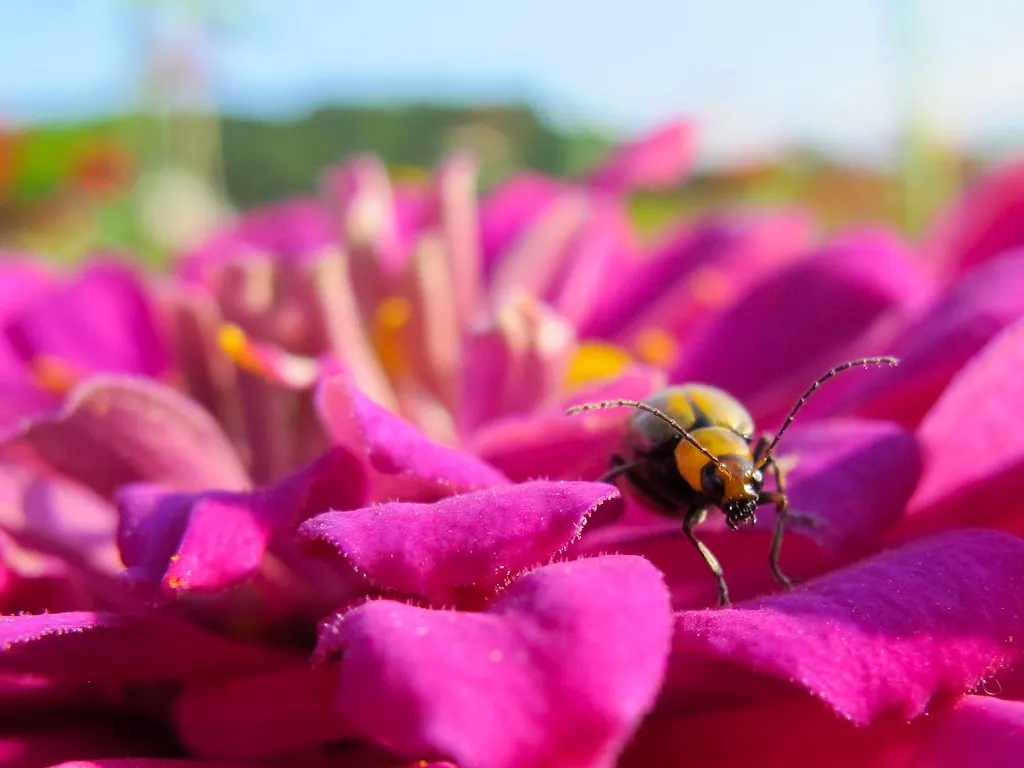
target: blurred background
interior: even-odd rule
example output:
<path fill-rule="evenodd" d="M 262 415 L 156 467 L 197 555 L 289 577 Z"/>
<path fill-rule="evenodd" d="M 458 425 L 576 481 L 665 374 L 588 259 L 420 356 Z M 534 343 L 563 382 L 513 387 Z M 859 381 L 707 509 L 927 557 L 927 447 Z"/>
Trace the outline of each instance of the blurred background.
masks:
<path fill-rule="evenodd" d="M 696 171 L 679 188 L 636 196 L 631 205 L 640 231 L 649 232 L 677 213 L 721 204 L 798 202 L 813 209 L 827 226 L 883 222 L 914 236 L 949 196 L 983 169 L 1024 147 L 1024 4 L 1018 0 L 772 0 L 636 0 L 601 3 L 588 0 L 518 0 L 514 2 L 329 0 L 0 0 L 0 247 L 31 248 L 68 260 L 96 248 L 130 249 L 154 261 L 191 245 L 238 209 L 314 190 L 321 169 L 352 151 L 371 150 L 383 157 L 396 177 L 416 180 L 453 146 L 471 148 L 482 162 L 485 187 L 524 167 L 567 177 L 582 172 L 616 142 L 678 117 L 691 119 L 699 133 Z"/>

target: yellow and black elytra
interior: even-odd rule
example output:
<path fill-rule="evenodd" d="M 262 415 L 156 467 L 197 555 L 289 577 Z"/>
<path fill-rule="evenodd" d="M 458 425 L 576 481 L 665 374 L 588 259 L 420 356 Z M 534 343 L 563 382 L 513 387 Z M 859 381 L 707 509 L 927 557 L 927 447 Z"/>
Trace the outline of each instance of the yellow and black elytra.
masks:
<path fill-rule="evenodd" d="M 629 489 L 645 506 L 662 513 L 683 518 L 683 533 L 700 552 L 717 579 L 720 605 L 729 605 L 728 588 L 718 558 L 694 535 L 693 528 L 705 519 L 710 506 L 723 512 L 730 530 L 754 522 L 757 506 L 772 504 L 778 513 L 769 555 L 770 568 L 778 583 L 790 588 L 791 582 L 779 568 L 779 557 L 786 520 L 794 516 L 788 507 L 784 472 L 771 453 L 803 405 L 821 385 L 844 370 L 875 365 L 898 365 L 893 357 L 872 357 L 849 361 L 831 369 L 817 379 L 798 400 L 777 432 L 753 442 L 755 424 L 744 406 L 725 391 L 705 384 L 687 384 L 668 388 L 645 401 L 613 400 L 582 404 L 569 409 L 569 415 L 605 408 L 628 407 L 639 409 L 629 420 L 621 453 L 613 455 L 610 469 L 599 481 L 610 482 L 621 476 L 629 483 Z M 763 491 L 764 472 L 772 471 L 776 487 L 774 491 Z"/>

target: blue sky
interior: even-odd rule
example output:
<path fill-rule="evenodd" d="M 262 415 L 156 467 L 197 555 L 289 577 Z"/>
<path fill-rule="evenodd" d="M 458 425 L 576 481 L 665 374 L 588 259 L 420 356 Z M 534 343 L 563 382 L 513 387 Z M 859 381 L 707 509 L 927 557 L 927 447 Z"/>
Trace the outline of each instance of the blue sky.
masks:
<path fill-rule="evenodd" d="M 515 0 L 511 2 L 454 0 L 239 0 L 229 32 L 217 36 L 211 60 L 217 100 L 224 108 L 285 115 L 331 99 L 389 101 L 417 98 L 475 100 L 529 99 L 554 121 L 634 132 L 676 115 L 692 115 L 703 125 L 703 150 L 707 156 L 738 156 L 796 138 L 844 151 L 868 154 L 893 134 L 903 114 L 905 62 L 897 24 L 898 5 L 917 7 L 918 95 L 932 129 L 955 141 L 1024 137 L 1024 3 L 1019 0 L 779 0 Z M 40 120 L 112 112 L 131 104 L 143 52 L 143 17 L 132 0 L 0 0 L 0 119 Z"/>

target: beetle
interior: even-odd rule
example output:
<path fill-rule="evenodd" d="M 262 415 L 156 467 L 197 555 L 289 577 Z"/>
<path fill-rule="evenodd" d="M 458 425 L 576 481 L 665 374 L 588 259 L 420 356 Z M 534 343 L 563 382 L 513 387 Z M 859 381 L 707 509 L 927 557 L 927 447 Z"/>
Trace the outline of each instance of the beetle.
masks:
<path fill-rule="evenodd" d="M 774 436 L 766 433 L 754 443 L 755 423 L 747 410 L 735 397 L 712 385 L 692 383 L 667 388 L 644 401 L 612 400 L 580 404 L 568 410 L 569 415 L 605 408 L 630 407 L 639 410 L 627 421 L 622 452 L 611 456 L 610 467 L 598 482 L 612 482 L 621 477 L 628 482 L 630 491 L 642 504 L 660 513 L 682 518 L 684 534 L 703 557 L 716 579 L 720 605 L 725 606 L 731 602 L 722 568 L 714 554 L 695 534 L 693 528 L 705 520 L 710 506 L 721 510 L 731 530 L 756 522 L 756 508 L 770 503 L 776 509 L 776 522 L 768 560 L 775 579 L 787 589 L 793 585 L 778 565 L 786 519 L 798 518 L 808 522 L 813 519 L 790 511 L 786 487 L 786 474 L 772 452 L 810 396 L 834 376 L 857 367 L 898 364 L 896 357 L 865 357 L 843 363 L 825 372 L 802 394 Z M 764 476 L 770 470 L 775 482 L 775 491 L 763 490 Z"/>

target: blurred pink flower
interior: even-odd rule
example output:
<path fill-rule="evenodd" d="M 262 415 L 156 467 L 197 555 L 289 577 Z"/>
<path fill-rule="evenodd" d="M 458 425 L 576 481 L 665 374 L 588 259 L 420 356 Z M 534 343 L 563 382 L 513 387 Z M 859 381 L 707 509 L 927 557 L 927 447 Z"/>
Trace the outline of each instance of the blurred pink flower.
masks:
<path fill-rule="evenodd" d="M 987 217 L 986 235 L 934 235 L 942 269 L 928 269 L 892 234 L 865 230 L 814 243 L 801 217 L 736 214 L 687 225 L 653 246 L 631 242 L 619 195 L 629 184 L 664 182 L 648 153 L 673 148 L 680 170 L 688 154 L 661 134 L 624 149 L 582 185 L 521 176 L 477 202 L 462 159 L 443 166 L 432 190 L 392 189 L 378 166 L 362 157 L 327 177 L 328 204 L 301 200 L 249 217 L 182 263 L 179 276 L 150 282 L 105 261 L 72 276 L 49 275 L 25 261 L 0 264 L 0 383 L 11 394 L 0 430 L 0 765 L 133 765 L 390 766 L 580 766 L 700 764 L 817 765 L 1011 765 L 1024 741 L 1024 540 L 1024 433 L 1015 422 L 1024 339 L 1017 232 L 992 203 L 961 201 L 935 231 L 977 233 L 972 217 Z M 653 516 L 596 481 L 628 415 L 616 410 L 568 419 L 565 406 L 604 395 L 645 396 L 668 376 L 727 386 L 768 426 L 819 369 L 860 352 L 900 354 L 907 362 L 893 371 L 848 376 L 817 396 L 785 439 L 793 507 L 824 519 L 821 531 L 794 530 L 783 551 L 785 568 L 805 583 L 789 593 L 776 593 L 767 565 L 770 520 L 736 533 L 709 521 L 703 538 L 722 560 L 736 605 L 714 611 L 715 584 L 674 521 Z M 975 192 L 1015 209 L 1024 186 L 1003 181 Z"/>

